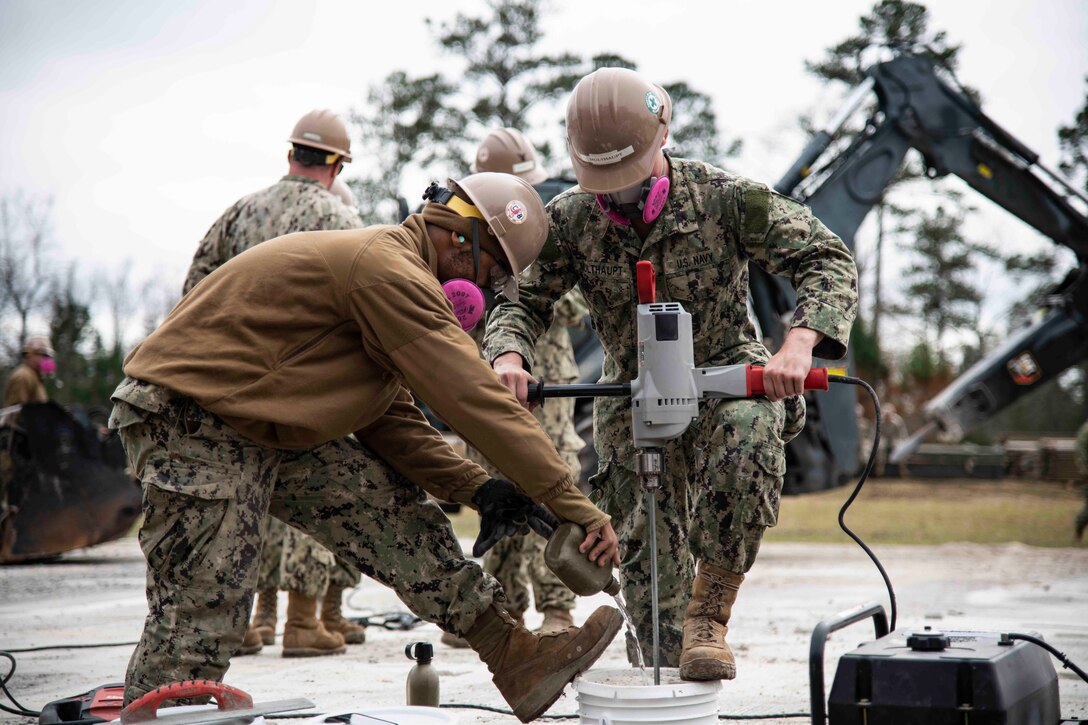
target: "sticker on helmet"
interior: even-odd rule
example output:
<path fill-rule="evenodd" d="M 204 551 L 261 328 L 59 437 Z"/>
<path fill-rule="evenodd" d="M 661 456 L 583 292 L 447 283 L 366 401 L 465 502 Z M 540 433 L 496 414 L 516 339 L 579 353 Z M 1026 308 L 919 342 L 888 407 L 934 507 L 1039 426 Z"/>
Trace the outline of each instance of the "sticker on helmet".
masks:
<path fill-rule="evenodd" d="M 488 148 L 483 147 L 479 149 L 477 157 L 478 162 L 486 162 L 490 156 L 490 152 Z"/>
<path fill-rule="evenodd" d="M 525 206 L 523 203 L 517 200 L 510 201 L 506 208 L 506 214 L 509 220 L 516 224 L 520 224 L 525 221 L 527 214 Z"/>
<path fill-rule="evenodd" d="M 647 91 L 644 98 L 646 106 L 650 112 L 656 115 L 660 109 L 660 102 L 656 96 L 652 91 Z"/>

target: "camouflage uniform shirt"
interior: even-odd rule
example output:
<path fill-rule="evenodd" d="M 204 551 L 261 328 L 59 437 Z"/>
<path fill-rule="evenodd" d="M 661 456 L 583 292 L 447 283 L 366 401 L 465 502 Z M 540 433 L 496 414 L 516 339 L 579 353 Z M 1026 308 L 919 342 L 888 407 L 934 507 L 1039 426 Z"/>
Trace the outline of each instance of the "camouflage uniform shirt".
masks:
<path fill-rule="evenodd" d="M 264 241 L 290 233 L 310 231 L 355 229 L 363 226 L 360 217 L 316 181 L 307 177 L 288 174 L 270 187 L 242 198 L 229 208 L 210 228 L 197 249 L 183 287 L 183 294 L 188 293 L 199 281 L 233 257 Z"/>
<path fill-rule="evenodd" d="M 627 382 L 637 377 L 635 263 L 649 259 L 657 270 L 657 301 L 677 301 L 692 315 L 695 365 L 701 367 L 768 360 L 767 350 L 757 339 L 747 311 L 749 259 L 771 272 L 791 277 L 799 296 L 791 325 L 808 327 L 826 335 L 813 354 L 833 360 L 844 355 L 857 304 L 857 273 L 848 248 L 804 206 L 759 184 L 698 161 L 670 158 L 672 187 L 665 207 L 644 243 L 632 228 L 614 224 L 599 209 L 593 195 L 574 187 L 549 202 L 550 232 L 544 251 L 523 280 L 519 302 L 501 304 L 489 320 L 484 352 L 490 361 L 507 351 L 517 351 L 530 365 L 534 365 L 534 343 L 551 322 L 553 302 L 574 285 L 581 287 L 605 353 L 602 382 Z M 629 435 L 602 442 L 598 433 L 598 450 L 602 459 L 632 460 Z M 596 408 L 629 407 L 625 400 L 600 399 Z"/>

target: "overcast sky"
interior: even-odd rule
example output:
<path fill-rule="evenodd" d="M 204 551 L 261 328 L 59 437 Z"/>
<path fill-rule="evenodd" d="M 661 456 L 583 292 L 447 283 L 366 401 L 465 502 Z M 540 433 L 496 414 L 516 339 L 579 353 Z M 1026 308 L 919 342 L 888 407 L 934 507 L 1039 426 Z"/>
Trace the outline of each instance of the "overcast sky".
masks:
<path fill-rule="evenodd" d="M 155 276 L 178 288 L 197 243 L 213 220 L 240 196 L 273 183 L 285 170 L 286 138 L 296 118 L 312 107 L 329 107 L 345 112 L 363 103 L 366 88 L 397 68 L 420 74 L 451 68 L 453 61 L 440 54 L 424 23 L 427 14 L 438 22 L 482 7 L 482 2 L 419 3 L 241 0 L 227 2 L 164 0 L 0 0 L 0 194 L 20 189 L 55 199 L 54 230 L 58 259 L 76 259 L 87 274 L 134 260 L 136 277 Z M 733 170 L 773 184 L 785 170 L 806 141 L 795 129 L 798 114 L 816 107 L 830 114 L 841 91 L 827 89 L 804 73 L 804 62 L 857 30 L 857 19 L 871 8 L 873 0 L 684 1 L 553 1 L 542 49 L 550 51 L 615 52 L 635 60 L 646 75 L 660 82 L 684 80 L 713 97 L 723 133 L 746 141 L 746 153 L 732 164 Z M 935 1 L 928 3 L 933 27 L 947 31 L 949 42 L 962 44 L 960 80 L 982 91 L 985 111 L 1053 166 L 1057 164 L 1056 128 L 1070 122 L 1084 99 L 1088 60 L 1088 3 L 1081 0 L 994 0 L 989 2 Z M 1042 243 L 1020 223 L 979 197 L 972 232 L 998 245 L 1032 247 Z"/>

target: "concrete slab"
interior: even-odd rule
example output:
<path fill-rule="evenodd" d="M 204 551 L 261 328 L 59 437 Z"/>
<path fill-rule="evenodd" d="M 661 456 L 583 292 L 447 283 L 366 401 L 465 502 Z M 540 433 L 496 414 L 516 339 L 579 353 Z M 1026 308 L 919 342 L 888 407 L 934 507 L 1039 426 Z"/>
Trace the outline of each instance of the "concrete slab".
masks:
<path fill-rule="evenodd" d="M 0 649 L 61 645 L 69 648 L 18 654 L 18 668 L 8 687 L 25 706 L 38 710 L 44 703 L 122 679 L 132 646 L 75 649 L 77 644 L 131 642 L 139 636 L 146 607 L 143 594 L 143 559 L 133 538 L 68 555 L 55 563 L 0 567 Z M 939 629 L 1037 631 L 1081 666 L 1088 668 L 1088 549 L 1046 549 L 1007 545 L 884 546 L 877 551 L 898 590 L 901 629 L 930 624 Z M 738 678 L 722 688 L 721 713 L 743 715 L 809 712 L 807 659 L 811 630 L 820 620 L 865 601 L 886 599 L 878 573 L 855 545 L 767 544 L 742 590 L 731 626 L 730 640 L 739 658 Z M 369 629 L 367 644 L 351 647 L 344 656 L 309 659 L 282 659 L 278 644 L 257 655 L 235 659 L 225 681 L 251 693 L 257 701 L 307 696 L 324 712 L 404 704 L 404 680 L 412 664 L 402 653 L 406 644 L 423 639 L 435 643 L 443 702 L 505 707 L 485 668 L 470 650 L 452 650 L 437 643 L 441 631 L 429 623 L 410 632 Z M 1059 674 L 1064 717 L 1088 717 L 1088 687 L 1066 669 Z M 403 608 L 390 591 L 368 580 L 348 600 L 353 609 L 379 612 Z M 832 636 L 827 647 L 827 682 L 832 680 L 836 658 L 872 635 L 869 625 L 857 625 Z M 516 723 L 512 716 L 470 710 L 455 710 L 460 723 Z M 625 663 L 622 638 L 617 638 L 599 662 L 600 667 L 622 667 Z M 580 599 L 575 620 L 582 621 L 596 606 L 612 602 L 606 595 Z M 575 696 L 570 690 L 549 711 L 556 714 L 577 712 Z M 33 720 L 3 715 L 1 723 L 29 723 Z M 763 719 L 763 723 L 803 723 L 806 719 Z M 527 624 L 537 626 L 540 616 L 530 612 Z"/>

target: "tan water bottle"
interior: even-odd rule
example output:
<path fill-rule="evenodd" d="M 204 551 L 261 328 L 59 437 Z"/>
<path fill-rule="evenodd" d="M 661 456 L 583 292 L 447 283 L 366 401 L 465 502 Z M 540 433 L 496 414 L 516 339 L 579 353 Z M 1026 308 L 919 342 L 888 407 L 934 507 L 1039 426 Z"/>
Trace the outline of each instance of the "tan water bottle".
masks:
<path fill-rule="evenodd" d="M 611 560 L 604 566 L 599 566 L 578 549 L 588 535 L 585 528 L 573 522 L 565 522 L 556 528 L 547 543 L 544 554 L 546 564 L 569 589 L 579 596 L 590 596 L 603 591 L 615 597 L 620 591 L 620 584 L 612 574 L 613 566 Z"/>
<path fill-rule="evenodd" d="M 439 707 L 439 677 L 437 671 L 431 664 L 433 657 L 433 646 L 428 642 L 417 642 L 407 645 L 405 652 L 406 656 L 417 663 L 409 672 L 406 683 L 406 704 L 410 706 Z"/>

